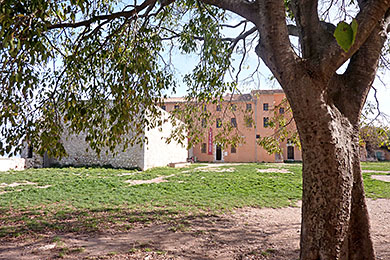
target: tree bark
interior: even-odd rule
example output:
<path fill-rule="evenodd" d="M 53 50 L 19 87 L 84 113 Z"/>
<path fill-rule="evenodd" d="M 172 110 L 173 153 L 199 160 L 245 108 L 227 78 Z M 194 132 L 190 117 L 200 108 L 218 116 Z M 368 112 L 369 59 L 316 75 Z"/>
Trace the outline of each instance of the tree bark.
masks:
<path fill-rule="evenodd" d="M 346 260 L 366 260 L 375 259 L 372 242 L 369 233 L 369 220 L 364 195 L 360 164 L 360 154 L 358 140 L 358 126 L 350 121 L 335 105 L 330 102 L 323 90 L 324 86 L 312 86 L 312 91 L 306 97 L 301 96 L 301 102 L 293 101 L 289 103 L 293 106 L 294 115 L 301 140 L 303 152 L 303 191 L 301 241 L 301 251 L 300 260 L 333 260 L 337 259 Z"/>
<path fill-rule="evenodd" d="M 354 179 L 352 193 L 352 201 L 351 216 L 349 228 L 350 232 L 349 233 L 348 252 L 349 258 L 345 259 L 357 260 L 364 259 L 375 259 L 374 251 L 370 234 L 370 225 L 368 212 L 365 197 L 363 185 L 363 181 L 361 169 L 360 164 L 360 154 L 356 154 L 358 156 L 353 158 L 353 175 Z"/>

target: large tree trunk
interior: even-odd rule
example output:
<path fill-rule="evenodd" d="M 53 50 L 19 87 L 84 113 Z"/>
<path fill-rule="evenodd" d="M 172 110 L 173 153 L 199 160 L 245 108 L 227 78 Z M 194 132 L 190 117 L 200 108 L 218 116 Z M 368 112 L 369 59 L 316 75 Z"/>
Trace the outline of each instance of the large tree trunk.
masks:
<path fill-rule="evenodd" d="M 301 247 L 301 260 L 371 260 L 375 259 L 370 233 L 369 221 L 365 199 L 359 157 L 358 133 L 360 113 L 375 76 L 381 49 L 386 39 L 390 22 L 390 0 L 373 1 L 365 0 L 359 1 L 360 13 L 355 17 L 358 24 L 358 31 L 354 43 L 348 52 L 341 49 L 333 35 L 334 26 L 323 24 L 318 16 L 318 1 L 296 0 L 289 1 L 294 14 L 301 50 L 300 56 L 292 49 L 285 20 L 284 0 L 260 0 L 258 1 L 245 1 L 236 12 L 254 22 L 260 34 L 260 41 L 255 51 L 275 76 L 285 92 L 292 109 L 301 140 L 303 151 L 303 193 Z M 231 4 L 228 9 L 234 11 L 237 1 L 227 0 L 207 0 L 213 2 L 227 2 Z M 339 76 L 336 71 L 349 60 L 346 72 Z"/>
<path fill-rule="evenodd" d="M 301 260 L 333 260 L 338 259 L 347 260 L 369 260 L 375 258 L 372 243 L 369 234 L 369 221 L 364 196 L 360 164 L 360 156 L 358 140 L 358 125 L 353 123 L 341 113 L 339 109 L 329 101 L 323 93 L 317 86 L 309 96 L 293 107 L 296 119 L 304 116 L 304 120 L 296 120 L 303 149 L 303 192 L 301 242 Z"/>

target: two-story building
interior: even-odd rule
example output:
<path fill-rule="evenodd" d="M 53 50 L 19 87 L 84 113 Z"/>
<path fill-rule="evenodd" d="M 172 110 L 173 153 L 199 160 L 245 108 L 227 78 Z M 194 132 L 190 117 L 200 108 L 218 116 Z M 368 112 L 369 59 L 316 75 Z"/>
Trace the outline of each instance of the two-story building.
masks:
<path fill-rule="evenodd" d="M 301 161 L 301 151 L 287 140 L 281 143 L 281 154 L 270 154 L 256 142 L 262 137 L 271 136 L 278 130 L 267 125 L 277 112 L 283 115 L 285 108 L 280 105 L 285 98 L 285 93 L 281 90 L 256 90 L 248 94 L 232 95 L 228 95 L 220 102 L 216 102 L 212 104 L 203 105 L 202 109 L 209 112 L 210 116 L 206 120 L 196 115 L 194 115 L 199 122 L 198 126 L 203 132 L 203 140 L 199 143 L 195 144 L 189 154 L 190 157 L 195 156 L 198 161 L 213 162 L 268 162 L 297 161 Z M 229 124 L 242 141 L 236 145 L 228 145 L 217 142 L 215 137 L 223 131 L 226 124 Z M 164 105 L 161 106 L 165 111 L 171 112 L 176 109 L 180 109 L 186 102 L 184 98 L 170 98 L 165 100 Z M 287 126 L 295 130 L 295 124 Z"/>

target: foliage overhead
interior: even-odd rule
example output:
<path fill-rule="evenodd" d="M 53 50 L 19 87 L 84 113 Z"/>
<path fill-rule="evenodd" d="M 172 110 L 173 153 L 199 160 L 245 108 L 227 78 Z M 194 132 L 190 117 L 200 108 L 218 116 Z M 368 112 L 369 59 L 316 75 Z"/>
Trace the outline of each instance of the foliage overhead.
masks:
<path fill-rule="evenodd" d="M 0 18 L 1 60 L 1 95 L 0 122 L 6 145 L 0 148 L 1 154 L 12 152 L 12 147 L 20 147 L 20 140 L 28 140 L 41 153 L 47 152 L 53 156 L 64 155 L 61 138 L 62 132 L 66 129 L 73 133 L 86 131 L 86 139 L 94 150 L 99 151 L 105 146 L 112 149 L 120 142 L 130 145 L 142 142 L 138 137 L 146 127 L 158 126 L 162 123 L 158 118 L 160 112 L 154 105 L 160 104 L 170 89 L 174 91 L 176 84 L 171 66 L 164 61 L 168 58 L 170 45 L 177 44 L 182 53 L 201 52 L 201 61 L 192 74 L 187 76 L 185 80 L 194 92 L 203 85 L 208 89 L 203 93 L 210 93 L 224 85 L 223 75 L 230 62 L 224 57 L 227 51 L 227 44 L 221 41 L 219 21 L 224 19 L 224 11 L 215 8 L 205 7 L 194 1 L 178 1 L 169 7 L 166 2 L 147 1 L 140 5 L 135 2 L 126 5 L 117 1 L 102 0 L 84 1 L 7 0 L 0 3 L 1 14 Z M 204 43 L 201 47 L 193 38 L 201 35 Z M 185 16 L 186 23 L 182 24 L 178 18 Z M 176 33 L 173 28 L 180 28 L 181 34 Z M 138 118 L 130 123 L 128 118 Z"/>
<path fill-rule="evenodd" d="M 176 71 L 172 59 L 180 54 L 187 55 L 196 54 L 199 59 L 193 70 L 182 79 L 187 88 L 187 101 L 192 105 L 184 107 L 178 116 L 187 123 L 187 127 L 180 126 L 172 138 L 182 140 L 188 132 L 195 140 L 200 140 L 201 130 L 194 127 L 196 123 L 191 115 L 199 114 L 200 118 L 210 119 L 209 113 L 200 109 L 204 104 L 220 102 L 226 92 L 234 93 L 239 83 L 238 76 L 242 71 L 248 54 L 252 54 L 260 39 L 259 28 L 251 21 L 232 14 L 233 7 L 221 8 L 216 1 L 172 0 L 146 0 L 142 2 L 113 0 L 71 0 L 67 1 L 25 0 L 2 0 L 0 4 L 0 33 L 1 49 L 0 62 L 1 66 L 0 117 L 1 131 L 0 154 L 18 153 L 23 140 L 31 143 L 35 150 L 42 154 L 47 151 L 50 156 L 60 156 L 65 154 L 61 139 L 65 130 L 71 133 L 85 132 L 92 149 L 100 152 L 104 146 L 113 150 L 118 143 L 129 145 L 144 142 L 139 137 L 147 127 L 155 127 L 163 123 L 159 118 L 161 111 L 154 106 L 162 103 L 165 97 L 175 91 L 181 79 L 175 77 Z M 334 31 L 334 36 L 344 51 L 348 51 L 354 43 L 361 26 L 353 19 L 351 25 L 341 21 Z M 298 36 L 291 28 L 297 26 L 293 1 L 283 1 L 290 35 Z M 321 1 L 321 6 L 329 10 L 323 13 L 321 19 L 326 19 L 332 5 Z M 302 55 L 302 50 L 296 45 L 297 55 Z M 227 129 L 225 136 L 230 136 L 233 130 Z M 359 3 L 350 3 L 356 9 Z M 221 136 L 223 142 L 228 141 Z"/>

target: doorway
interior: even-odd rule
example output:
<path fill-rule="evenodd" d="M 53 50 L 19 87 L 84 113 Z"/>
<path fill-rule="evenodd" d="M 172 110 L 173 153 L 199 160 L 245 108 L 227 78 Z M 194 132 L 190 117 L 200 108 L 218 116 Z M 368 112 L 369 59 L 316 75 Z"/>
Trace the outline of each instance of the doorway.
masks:
<path fill-rule="evenodd" d="M 217 145 L 216 148 L 216 161 L 221 161 L 222 159 L 222 147 L 219 145 Z"/>
<path fill-rule="evenodd" d="M 294 160 L 294 146 L 287 146 L 287 159 L 290 160 Z"/>
<path fill-rule="evenodd" d="M 44 168 L 51 167 L 53 164 L 53 158 L 49 157 L 46 151 L 43 156 L 43 166 Z"/>

